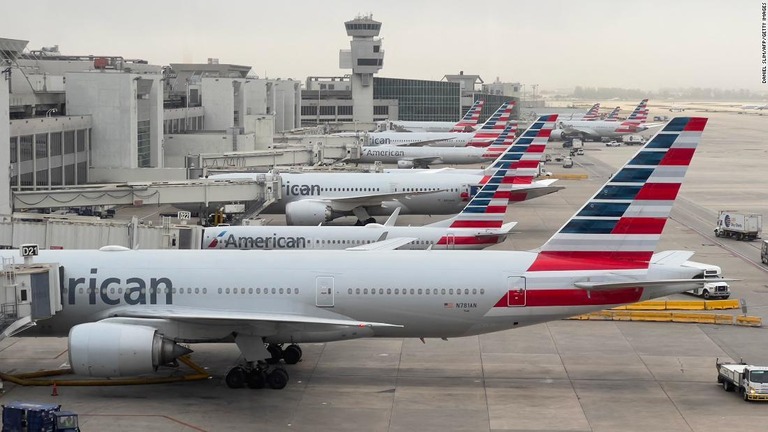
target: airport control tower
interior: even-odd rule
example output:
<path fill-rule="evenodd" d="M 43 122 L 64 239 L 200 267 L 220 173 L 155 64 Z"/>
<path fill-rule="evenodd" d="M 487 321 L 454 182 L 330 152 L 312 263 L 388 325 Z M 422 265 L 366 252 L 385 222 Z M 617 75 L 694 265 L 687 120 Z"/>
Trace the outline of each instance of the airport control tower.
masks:
<path fill-rule="evenodd" d="M 377 73 L 383 66 L 384 52 L 381 48 L 381 41 L 378 37 L 382 23 L 372 20 L 372 15 L 367 16 L 359 16 L 352 20 L 345 22 L 346 33 L 352 37 L 351 50 L 340 50 L 340 69 L 352 69 L 351 77 L 353 106 L 353 121 L 358 122 L 373 122 L 373 74 Z"/>

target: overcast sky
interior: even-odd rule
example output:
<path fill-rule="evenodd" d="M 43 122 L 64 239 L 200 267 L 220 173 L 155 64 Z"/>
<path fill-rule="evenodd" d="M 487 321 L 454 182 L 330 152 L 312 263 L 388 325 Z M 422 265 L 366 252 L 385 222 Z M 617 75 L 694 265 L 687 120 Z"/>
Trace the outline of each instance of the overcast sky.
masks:
<path fill-rule="evenodd" d="M 361 13 L 373 13 L 373 18 L 383 23 L 381 33 L 385 53 L 384 67 L 379 76 L 436 80 L 459 71 L 479 75 L 488 83 L 499 77 L 502 81 L 540 84 L 540 88 L 553 89 L 578 85 L 635 88 L 654 90 L 664 87 L 721 87 L 768 91 L 768 86 L 761 83 L 761 0 L 655 0 L 633 1 L 593 0 L 567 1 L 530 0 L 475 2 L 465 0 L 381 1 L 349 0 L 305 1 L 215 1 L 193 0 L 176 2 L 137 0 L 116 2 L 100 0 L 37 0 L 25 2 L 4 0 L 0 6 L 0 37 L 30 40 L 29 50 L 58 44 L 63 55 L 112 55 L 143 59 L 162 65 L 178 62 L 206 62 L 208 57 L 219 58 L 221 63 L 250 65 L 256 75 L 304 80 L 309 75 L 332 76 L 348 73 L 338 68 L 338 51 L 350 46 L 342 23 Z"/>

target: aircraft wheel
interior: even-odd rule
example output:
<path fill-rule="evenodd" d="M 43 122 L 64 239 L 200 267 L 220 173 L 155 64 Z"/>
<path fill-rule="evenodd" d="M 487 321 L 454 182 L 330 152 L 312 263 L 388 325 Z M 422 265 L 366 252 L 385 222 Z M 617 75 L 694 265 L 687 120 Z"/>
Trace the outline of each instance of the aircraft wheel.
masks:
<path fill-rule="evenodd" d="M 269 344 L 267 348 L 271 356 L 271 357 L 266 359 L 267 364 L 275 364 L 279 362 L 282 357 L 283 353 L 282 349 L 279 345 L 273 344 Z"/>
<path fill-rule="evenodd" d="M 246 374 L 242 367 L 238 366 L 231 368 L 225 378 L 225 382 L 228 387 L 234 389 L 243 388 L 246 383 Z"/>
<path fill-rule="evenodd" d="M 264 374 L 261 370 L 254 369 L 247 373 L 246 378 L 246 383 L 249 389 L 261 389 L 265 387 L 265 382 L 266 380 Z"/>
<path fill-rule="evenodd" d="M 283 350 L 283 358 L 286 364 L 296 364 L 301 360 L 302 354 L 301 348 L 297 345 L 293 344 Z"/>
<path fill-rule="evenodd" d="M 266 381 L 270 388 L 275 389 L 281 389 L 285 388 L 288 382 L 289 378 L 287 372 L 283 369 L 275 369 L 266 376 Z"/>

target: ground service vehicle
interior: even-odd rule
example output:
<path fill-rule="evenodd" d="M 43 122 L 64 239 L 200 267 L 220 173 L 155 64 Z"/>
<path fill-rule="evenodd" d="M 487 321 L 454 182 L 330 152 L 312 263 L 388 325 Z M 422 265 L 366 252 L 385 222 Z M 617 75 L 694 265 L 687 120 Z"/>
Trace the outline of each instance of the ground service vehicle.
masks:
<path fill-rule="evenodd" d="M 717 225 L 714 230 L 716 237 L 731 237 L 740 240 L 753 240 L 760 237 L 762 226 L 762 214 L 742 213 L 736 211 L 726 210 L 721 210 L 718 216 Z"/>
<path fill-rule="evenodd" d="M 761 249 L 761 260 L 763 264 L 768 264 L 768 240 L 763 240 L 763 241 Z"/>
<path fill-rule="evenodd" d="M 705 299 L 715 298 L 720 299 L 727 299 L 730 295 L 730 288 L 727 282 L 720 280 L 722 279 L 721 268 L 718 266 L 691 261 L 686 261 L 683 265 L 704 270 L 700 277 L 706 279 L 711 279 L 711 282 L 701 287 L 687 291 L 686 293 L 702 297 Z"/>
<path fill-rule="evenodd" d="M 643 136 L 639 135 L 628 135 L 623 137 L 622 138 L 622 142 L 626 145 L 641 145 L 645 144 L 645 139 Z"/>
<path fill-rule="evenodd" d="M 68 411 L 60 411 L 61 405 L 53 404 L 18 402 L 15 401 L 3 406 L 2 421 L 2 432 L 79 432 L 78 419 L 78 415 Z"/>
<path fill-rule="evenodd" d="M 760 400 L 768 400 L 768 366 L 760 366 L 748 365 L 744 363 L 720 363 L 718 358 L 716 365 L 718 372 L 717 382 L 722 385 L 723 389 L 728 392 L 737 390 L 745 401 Z"/>

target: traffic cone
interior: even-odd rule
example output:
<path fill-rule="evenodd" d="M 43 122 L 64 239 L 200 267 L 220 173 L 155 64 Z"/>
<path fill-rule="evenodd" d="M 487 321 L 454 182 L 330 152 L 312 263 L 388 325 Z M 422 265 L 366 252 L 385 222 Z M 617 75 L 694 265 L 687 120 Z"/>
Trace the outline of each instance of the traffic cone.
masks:
<path fill-rule="evenodd" d="M 51 396 L 58 396 L 58 390 L 56 382 L 54 382 L 53 385 Z"/>

